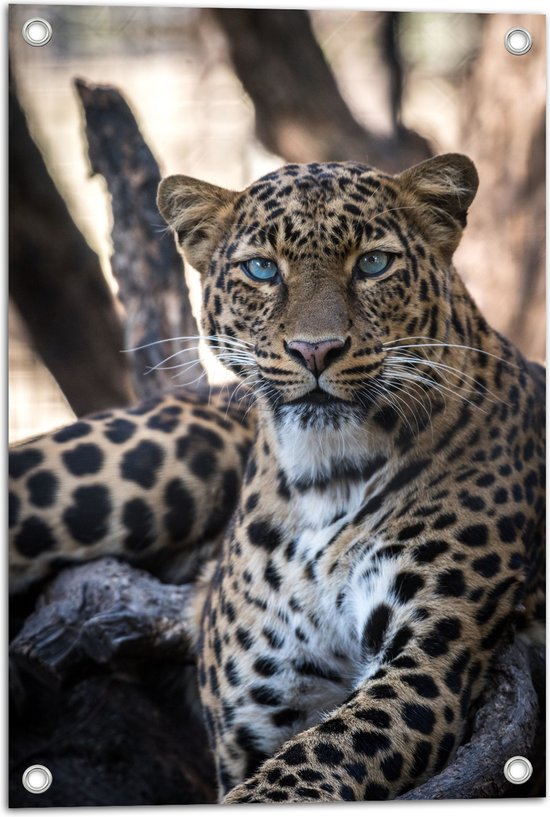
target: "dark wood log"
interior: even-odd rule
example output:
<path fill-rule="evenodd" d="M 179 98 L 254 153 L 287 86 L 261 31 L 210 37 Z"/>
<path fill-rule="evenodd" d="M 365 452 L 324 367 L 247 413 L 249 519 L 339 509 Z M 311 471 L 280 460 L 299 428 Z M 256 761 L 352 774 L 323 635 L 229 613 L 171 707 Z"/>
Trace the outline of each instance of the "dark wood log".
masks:
<path fill-rule="evenodd" d="M 204 375 L 198 356 L 197 325 L 192 312 L 181 259 L 177 252 L 171 231 L 167 228 L 156 207 L 156 195 L 161 176 L 157 162 L 143 137 L 133 114 L 120 92 L 115 87 L 95 85 L 78 78 L 74 84 L 83 108 L 91 169 L 104 177 L 110 194 L 113 217 L 111 267 L 119 286 L 118 295 L 126 311 L 124 348 L 138 350 L 129 353 L 135 389 L 140 397 L 153 396 L 174 387 L 173 371 L 180 372 L 176 385 L 191 385 Z M 163 360 L 166 366 L 185 365 L 184 369 L 162 369 Z"/>
<path fill-rule="evenodd" d="M 12 711 L 10 717 L 9 806 L 21 808 L 87 806 L 199 804 L 215 802 L 214 769 L 203 725 L 195 709 L 189 704 L 182 679 L 189 670 L 172 662 L 156 663 L 148 673 L 124 677 L 116 674 L 92 674 L 54 692 L 44 686 L 27 684 L 29 690 L 27 706 L 23 712 Z M 24 769 L 36 763 L 43 764 L 53 772 L 53 783 L 49 790 L 39 795 L 27 793 L 21 782 Z"/>
<path fill-rule="evenodd" d="M 89 246 L 72 219 L 65 203 L 50 176 L 40 152 L 30 135 L 24 113 L 17 98 L 15 88 L 10 81 L 9 98 L 10 133 L 9 138 L 9 285 L 10 293 L 29 331 L 34 348 L 56 380 L 76 414 L 80 415 L 130 403 L 133 396 L 126 358 L 120 353 L 123 343 L 123 333 L 113 297 L 106 282 L 97 256 Z"/>
<path fill-rule="evenodd" d="M 215 801 L 215 775 L 198 700 L 194 664 L 183 619 L 189 600 L 189 588 L 162 584 L 145 573 L 109 558 L 65 570 L 44 590 L 37 607 L 11 645 L 10 800 L 11 807 L 209 803 Z M 42 763 L 53 772 L 53 786 L 39 797 L 25 792 L 20 778 L 27 765 Z"/>
<path fill-rule="evenodd" d="M 10 649 L 11 660 L 51 687 L 60 686 L 73 668 L 86 659 L 102 664 L 113 662 L 117 659 L 156 660 L 168 654 L 173 658 L 193 662 L 184 616 L 190 604 L 191 585 L 176 586 L 162 583 L 148 573 L 111 558 L 104 558 L 84 565 L 63 570 L 44 591 L 33 614 L 27 618 L 21 630 L 13 640 Z"/>
<path fill-rule="evenodd" d="M 255 107 L 257 136 L 269 150 L 289 161 L 299 162 L 356 160 L 369 163 L 390 172 L 396 172 L 428 157 L 431 153 L 428 143 L 415 132 L 399 125 L 390 137 L 379 136 L 369 132 L 354 118 L 341 95 L 334 76 L 313 33 L 308 12 L 298 10 L 219 9 L 212 10 L 215 19 L 226 35 L 234 68 Z"/>
<path fill-rule="evenodd" d="M 399 799 L 412 800 L 471 799 L 529 795 L 531 783 L 516 785 L 509 783 L 503 773 L 504 765 L 509 758 L 520 755 L 530 759 L 537 773 L 544 769 L 544 759 L 533 755 L 532 750 L 538 721 L 539 707 L 537 695 L 531 677 L 530 659 L 527 647 L 518 639 L 499 655 L 492 669 L 484 695 L 483 705 L 476 711 L 470 740 L 458 749 L 455 759 L 445 770 L 422 785 L 403 795 Z"/>

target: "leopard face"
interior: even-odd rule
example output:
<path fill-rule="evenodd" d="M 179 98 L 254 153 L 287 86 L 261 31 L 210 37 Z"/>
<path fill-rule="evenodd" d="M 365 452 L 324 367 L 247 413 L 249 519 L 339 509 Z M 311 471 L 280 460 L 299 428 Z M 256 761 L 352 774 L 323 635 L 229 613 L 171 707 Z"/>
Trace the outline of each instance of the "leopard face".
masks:
<path fill-rule="evenodd" d="M 240 195 L 182 177 L 172 177 L 161 184 L 158 202 L 162 213 L 177 232 L 181 248 L 203 276 L 203 327 L 205 336 L 215 339 L 214 353 L 252 389 L 260 403 L 265 403 L 282 445 L 288 447 L 288 470 L 295 471 L 295 479 L 311 478 L 314 472 L 331 473 L 330 461 L 347 461 L 356 468 L 358 447 L 373 446 L 363 430 L 368 416 L 377 415 L 382 423 L 391 423 L 398 412 L 419 423 L 433 410 L 434 394 L 427 397 L 420 382 L 406 390 L 400 375 L 411 358 L 410 343 L 423 344 L 415 352 L 431 360 L 418 368 L 421 375 L 435 381 L 443 371 L 443 344 L 450 340 L 453 318 L 450 294 L 453 288 L 451 259 L 479 181 L 474 167 L 466 157 L 451 155 L 428 161 L 394 178 L 366 166 L 349 163 L 290 165 L 255 182 Z M 314 440 L 324 449 L 324 463 L 311 460 Z M 446 386 L 434 395 L 436 404 L 443 396 Z"/>

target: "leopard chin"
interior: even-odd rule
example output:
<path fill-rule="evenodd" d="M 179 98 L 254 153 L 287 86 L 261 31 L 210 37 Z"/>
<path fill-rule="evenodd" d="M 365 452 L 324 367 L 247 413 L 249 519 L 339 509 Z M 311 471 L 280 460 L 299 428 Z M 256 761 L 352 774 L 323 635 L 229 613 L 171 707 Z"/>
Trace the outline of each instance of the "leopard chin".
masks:
<path fill-rule="evenodd" d="M 322 397 L 310 392 L 303 397 L 286 404 L 279 405 L 274 412 L 277 423 L 287 425 L 295 424 L 301 428 L 308 428 L 314 430 L 339 430 L 351 423 L 356 424 L 362 414 L 355 405 L 339 398 L 323 393 L 326 397 Z"/>
<path fill-rule="evenodd" d="M 276 426 L 280 427 L 295 423 L 296 427 L 323 430 L 339 430 L 350 424 L 355 425 L 364 423 L 372 407 L 373 402 L 368 394 L 354 395 L 353 400 L 333 394 L 320 386 L 316 386 L 300 396 L 285 400 L 283 395 L 280 391 L 271 389 L 266 392 L 266 401 Z"/>

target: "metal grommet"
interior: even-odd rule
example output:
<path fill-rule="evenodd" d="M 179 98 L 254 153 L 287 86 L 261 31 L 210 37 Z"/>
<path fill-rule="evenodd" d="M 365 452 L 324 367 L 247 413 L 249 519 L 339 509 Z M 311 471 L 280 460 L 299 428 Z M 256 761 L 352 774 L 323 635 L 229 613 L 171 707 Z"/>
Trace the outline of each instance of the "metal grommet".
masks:
<path fill-rule="evenodd" d="M 22 784 L 26 790 L 33 794 L 40 794 L 48 790 L 52 783 L 53 779 L 51 771 L 46 767 L 39 764 L 29 766 L 22 775 Z"/>
<path fill-rule="evenodd" d="M 532 37 L 529 31 L 521 27 L 517 27 L 509 30 L 506 34 L 504 40 L 505 48 L 513 55 L 523 55 L 531 50 L 533 43 Z"/>
<path fill-rule="evenodd" d="M 522 784 L 528 781 L 532 775 L 533 771 L 532 765 L 528 759 L 522 756 L 515 756 L 509 759 L 508 759 L 504 766 L 504 775 L 509 782 L 513 784 Z"/>
<path fill-rule="evenodd" d="M 28 20 L 23 24 L 22 33 L 23 38 L 29 45 L 38 47 L 46 45 L 52 39 L 53 31 L 49 22 L 42 18 L 36 17 Z"/>

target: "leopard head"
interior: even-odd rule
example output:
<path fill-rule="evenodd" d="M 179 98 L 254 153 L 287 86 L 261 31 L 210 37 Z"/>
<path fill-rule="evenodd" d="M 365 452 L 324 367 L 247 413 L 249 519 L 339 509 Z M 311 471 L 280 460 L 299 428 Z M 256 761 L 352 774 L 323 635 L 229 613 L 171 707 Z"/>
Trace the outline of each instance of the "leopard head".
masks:
<path fill-rule="evenodd" d="M 233 192 L 184 176 L 170 176 L 159 185 L 158 210 L 173 229 L 184 258 L 201 273 L 203 286 L 203 332 L 213 340 L 213 351 L 268 404 L 273 416 L 320 427 L 362 417 L 384 399 L 383 374 L 391 345 L 408 336 L 445 339 L 451 322 L 452 256 L 458 244 L 478 182 L 476 168 L 466 156 L 449 154 L 435 157 L 394 176 L 354 163 L 288 165 L 260 179 L 242 192 Z"/>

